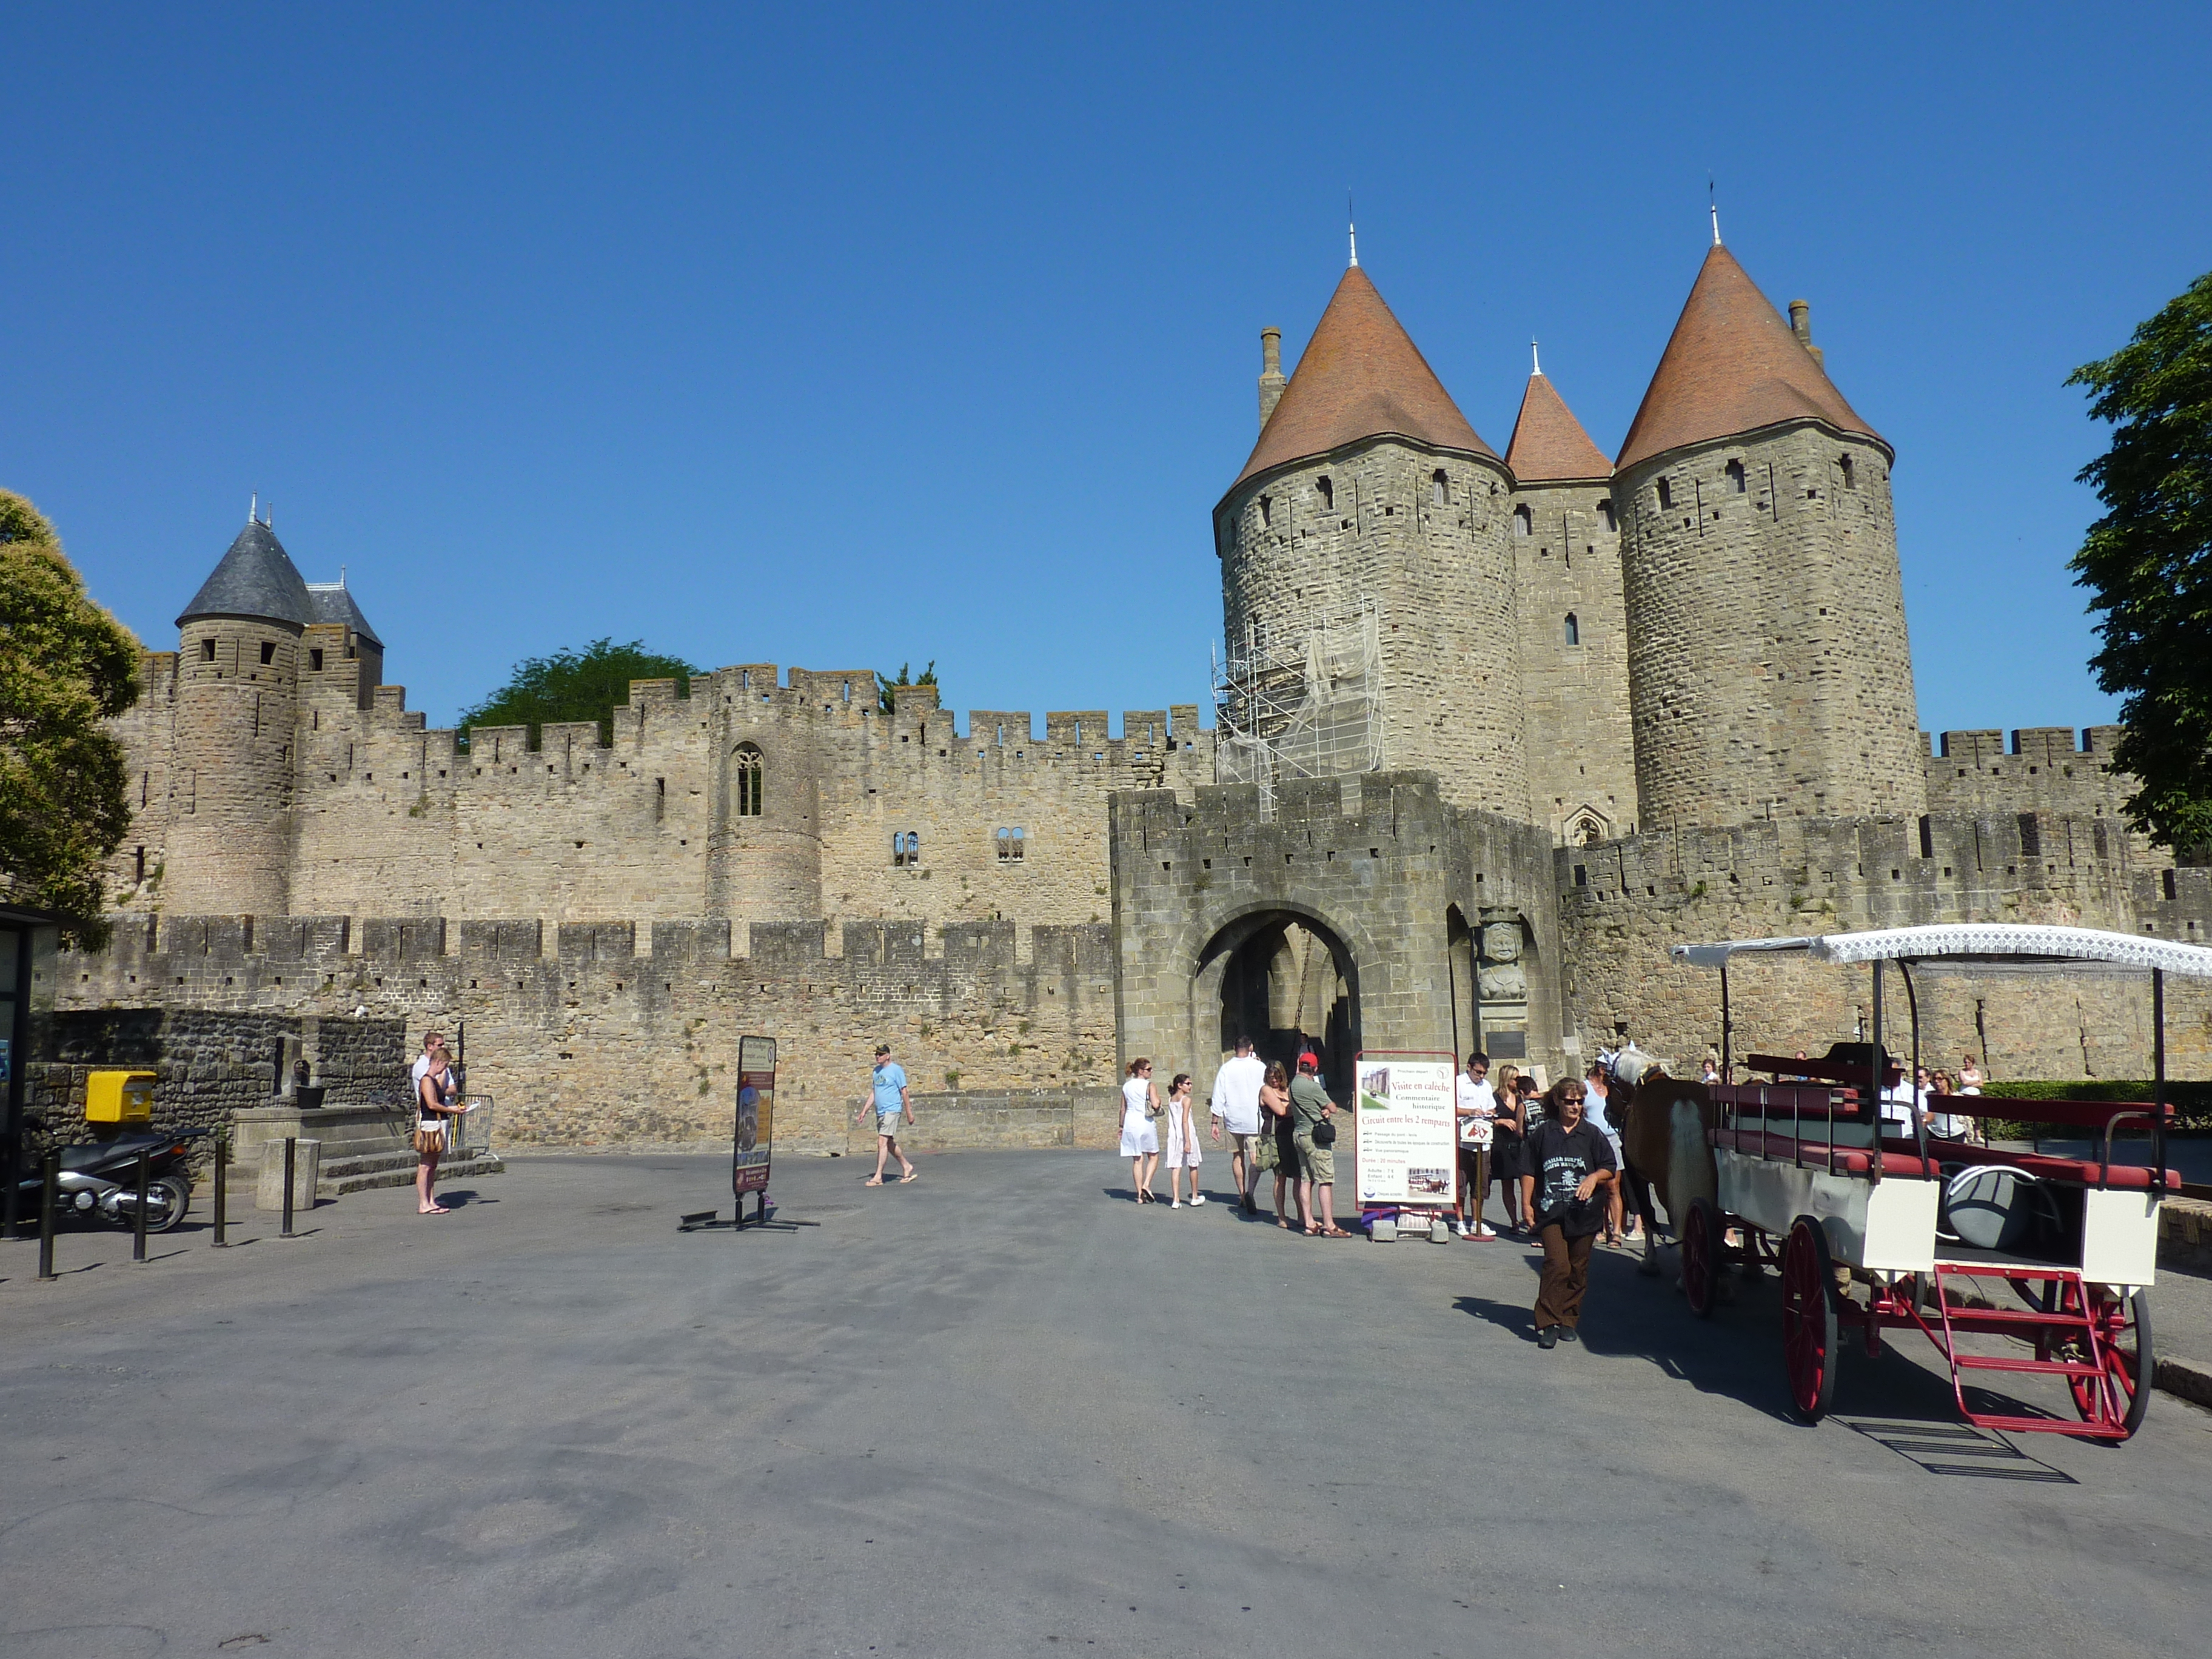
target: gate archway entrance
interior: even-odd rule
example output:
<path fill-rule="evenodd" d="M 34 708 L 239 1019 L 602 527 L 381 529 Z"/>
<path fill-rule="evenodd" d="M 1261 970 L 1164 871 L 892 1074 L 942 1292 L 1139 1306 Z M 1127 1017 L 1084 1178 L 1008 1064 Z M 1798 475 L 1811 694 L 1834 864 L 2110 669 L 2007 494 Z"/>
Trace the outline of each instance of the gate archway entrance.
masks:
<path fill-rule="evenodd" d="M 1194 972 L 1194 1022 L 1201 1053 L 1215 1042 L 1223 1054 L 1232 1051 L 1239 1035 L 1249 1035 L 1261 1058 L 1294 1073 L 1299 1053 L 1310 1049 L 1319 1056 L 1322 1075 L 1331 1095 L 1345 1106 L 1351 1104 L 1354 1058 L 1360 1048 L 1358 964 L 1341 937 L 1311 915 L 1285 908 L 1262 910 L 1239 917 L 1218 930 L 1200 951 Z"/>

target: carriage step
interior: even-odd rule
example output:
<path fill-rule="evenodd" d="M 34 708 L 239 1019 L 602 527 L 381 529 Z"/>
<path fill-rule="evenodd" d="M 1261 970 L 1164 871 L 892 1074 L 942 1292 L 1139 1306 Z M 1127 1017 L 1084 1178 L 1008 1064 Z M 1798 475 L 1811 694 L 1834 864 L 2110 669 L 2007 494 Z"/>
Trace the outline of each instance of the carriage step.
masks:
<path fill-rule="evenodd" d="M 2058 1313 L 2046 1314 L 2030 1310 L 2012 1310 L 1982 1307 L 1966 1304 L 1946 1303 L 1947 1310 L 1964 1325 L 1978 1326 L 1995 1324 L 2029 1324 L 2042 1328 L 2066 1326 L 2086 1329 L 2092 1323 L 2087 1316 Z"/>
<path fill-rule="evenodd" d="M 2103 1374 L 2100 1367 L 2084 1363 L 2040 1360 L 2014 1357 L 1961 1354 L 1955 1357 L 1958 1368 L 2096 1378 Z"/>
<path fill-rule="evenodd" d="M 1934 1266 L 1936 1278 L 1967 1277 L 2038 1280 L 2063 1280 L 2080 1278 L 2080 1270 L 2073 1267 L 2005 1263 L 1988 1263 L 1937 1261 Z"/>

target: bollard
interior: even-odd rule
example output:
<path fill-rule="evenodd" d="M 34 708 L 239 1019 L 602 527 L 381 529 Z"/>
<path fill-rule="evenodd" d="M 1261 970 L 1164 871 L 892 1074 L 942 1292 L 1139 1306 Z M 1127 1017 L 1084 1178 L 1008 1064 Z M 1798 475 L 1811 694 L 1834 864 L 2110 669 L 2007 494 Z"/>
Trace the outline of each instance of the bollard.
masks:
<path fill-rule="evenodd" d="M 146 1260 L 146 1215 L 149 1199 L 149 1150 L 142 1150 L 137 1162 L 137 1206 L 134 1224 L 133 1261 L 142 1263 Z"/>
<path fill-rule="evenodd" d="M 284 1140 L 284 1166 L 283 1194 L 281 1237 L 289 1238 L 293 1237 L 295 1164 L 296 1143 L 295 1138 L 287 1136 Z"/>
<path fill-rule="evenodd" d="M 213 1205 L 213 1248 L 227 1248 L 226 1232 L 227 1213 L 225 1185 L 228 1157 L 228 1132 L 227 1127 L 218 1130 L 216 1139 Z"/>
<path fill-rule="evenodd" d="M 53 1267 L 54 1202 L 58 1179 L 58 1152 L 50 1151 L 45 1155 L 40 1195 L 40 1249 L 38 1276 L 40 1280 L 52 1280 L 57 1277 Z"/>

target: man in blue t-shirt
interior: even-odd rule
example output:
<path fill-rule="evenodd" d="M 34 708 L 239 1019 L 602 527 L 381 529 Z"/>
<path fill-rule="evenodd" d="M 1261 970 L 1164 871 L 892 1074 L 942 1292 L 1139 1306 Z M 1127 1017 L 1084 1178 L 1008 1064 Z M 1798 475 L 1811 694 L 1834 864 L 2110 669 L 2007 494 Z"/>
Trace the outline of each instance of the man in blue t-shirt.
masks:
<path fill-rule="evenodd" d="M 897 1144 L 896 1136 L 901 1119 L 910 1127 L 915 1122 L 908 1097 L 908 1079 L 902 1067 L 890 1058 L 890 1044 L 879 1043 L 876 1048 L 869 1097 L 864 1101 L 855 1122 L 864 1120 L 872 1108 L 878 1136 L 878 1157 L 875 1173 L 865 1184 L 873 1187 L 882 1186 L 889 1158 L 896 1155 L 902 1168 L 901 1183 L 912 1182 L 918 1173 Z"/>

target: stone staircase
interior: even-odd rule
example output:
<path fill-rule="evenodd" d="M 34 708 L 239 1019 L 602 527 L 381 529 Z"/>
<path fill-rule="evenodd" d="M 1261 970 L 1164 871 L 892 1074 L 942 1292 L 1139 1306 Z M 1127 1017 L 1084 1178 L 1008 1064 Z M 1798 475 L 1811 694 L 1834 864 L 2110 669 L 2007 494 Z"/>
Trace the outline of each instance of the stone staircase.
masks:
<path fill-rule="evenodd" d="M 262 1143 L 290 1135 L 315 1139 L 321 1144 L 316 1191 L 317 1199 L 331 1199 L 370 1188 L 408 1186 L 415 1181 L 417 1158 L 408 1139 L 414 1115 L 404 1109 L 355 1107 L 301 1110 L 285 1105 L 235 1113 L 234 1122 L 239 1142 L 229 1176 L 230 1189 L 251 1192 L 258 1170 Z M 437 1179 L 442 1183 L 504 1172 L 504 1163 L 487 1146 L 465 1146 L 441 1160 Z"/>
<path fill-rule="evenodd" d="M 351 1193 L 380 1188 L 409 1186 L 414 1182 L 418 1161 L 410 1147 L 401 1151 L 349 1155 L 322 1160 L 317 1188 L 318 1198 L 332 1199 Z M 436 1177 L 439 1183 L 504 1172 L 504 1162 L 489 1151 L 477 1150 L 441 1159 Z"/>

